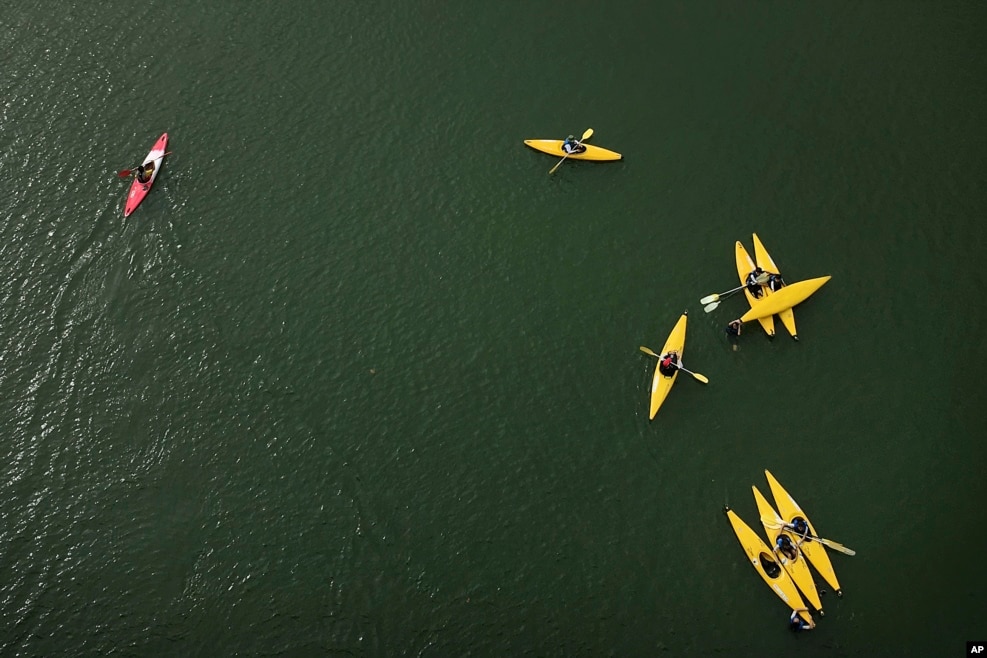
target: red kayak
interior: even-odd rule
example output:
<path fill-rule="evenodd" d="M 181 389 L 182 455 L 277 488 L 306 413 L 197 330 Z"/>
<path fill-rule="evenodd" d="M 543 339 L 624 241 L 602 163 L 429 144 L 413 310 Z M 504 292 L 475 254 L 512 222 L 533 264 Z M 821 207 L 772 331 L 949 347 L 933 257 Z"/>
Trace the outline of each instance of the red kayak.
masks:
<path fill-rule="evenodd" d="M 123 216 L 127 217 L 134 211 L 147 195 L 160 171 L 167 144 L 168 136 L 165 132 L 159 138 L 142 163 L 143 167 L 147 168 L 152 162 L 154 166 L 145 180 L 140 180 L 136 173 L 128 194 Z"/>

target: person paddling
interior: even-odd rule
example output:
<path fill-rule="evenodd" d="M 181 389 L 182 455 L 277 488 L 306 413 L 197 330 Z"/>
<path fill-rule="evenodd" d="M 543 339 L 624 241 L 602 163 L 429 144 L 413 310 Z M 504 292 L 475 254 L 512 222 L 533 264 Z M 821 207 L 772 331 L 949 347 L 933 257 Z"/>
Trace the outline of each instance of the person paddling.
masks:
<path fill-rule="evenodd" d="M 152 161 L 144 165 L 139 165 L 136 170 L 136 174 L 138 182 L 145 184 L 149 182 L 154 169 L 154 162 Z"/>
<path fill-rule="evenodd" d="M 777 555 L 783 556 L 794 562 L 798 556 L 798 549 L 791 541 L 787 534 L 779 534 L 773 552 Z M 784 560 L 782 557 L 782 561 L 784 564 Z"/>
<path fill-rule="evenodd" d="M 756 298 L 760 298 L 762 296 L 763 292 L 761 285 L 757 279 L 765 272 L 762 268 L 758 266 L 748 274 L 745 283 L 749 292 Z"/>
<path fill-rule="evenodd" d="M 809 528 L 806 520 L 801 517 L 797 517 L 790 522 L 792 523 L 786 524 L 785 528 L 801 536 L 798 542 L 799 546 L 806 540 L 809 533 Z"/>
<path fill-rule="evenodd" d="M 573 135 L 570 134 L 564 141 L 562 147 L 567 154 L 580 153 L 586 150 L 586 147 L 576 140 Z"/>
<path fill-rule="evenodd" d="M 667 377 L 672 377 L 678 369 L 679 363 L 678 352 L 673 350 L 660 357 L 658 369 L 661 374 Z"/>

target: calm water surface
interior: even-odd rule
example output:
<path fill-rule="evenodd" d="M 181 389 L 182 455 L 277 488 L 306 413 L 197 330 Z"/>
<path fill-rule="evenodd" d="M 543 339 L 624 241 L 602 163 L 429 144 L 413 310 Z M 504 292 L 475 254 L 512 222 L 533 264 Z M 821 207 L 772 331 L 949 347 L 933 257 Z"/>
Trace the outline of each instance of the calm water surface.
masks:
<path fill-rule="evenodd" d="M 987 7 L 980 3 L 570 3 L 328 3 L 306 0 L 245 7 L 178 0 L 130 5 L 17 2 L 0 15 L 0 45 L 6 54 L 0 102 L 2 325 L 0 480 L 0 653 L 7 655 L 707 655 L 959 656 L 966 640 L 985 639 L 985 517 L 984 273 L 987 148 L 984 126 Z M 721 511 L 725 503 L 756 525 L 752 483 L 766 492 L 765 467 L 785 484 L 824 535 L 858 551 L 832 557 L 846 596 L 824 595 L 827 614 L 811 635 L 786 632 L 787 611 L 749 567 Z M 758 232 L 789 281 L 829 274 L 833 280 L 796 312 L 800 342 L 749 325 L 734 353 L 721 328 L 745 309 L 737 296 L 707 316 L 697 300 L 736 285 L 732 245 Z M 654 422 L 646 418 L 652 362 L 637 347 L 659 349 L 680 312 L 691 311 L 685 365 L 711 378 L 708 387 L 682 377 Z M 593 143 L 625 153 L 621 164 L 566 163 L 550 178 L 555 159 L 523 147 L 522 139 L 577 135 L 590 126 Z M 127 183 L 114 174 L 135 165 L 165 130 L 172 150 L 151 193 L 131 219 L 121 217 Z"/>

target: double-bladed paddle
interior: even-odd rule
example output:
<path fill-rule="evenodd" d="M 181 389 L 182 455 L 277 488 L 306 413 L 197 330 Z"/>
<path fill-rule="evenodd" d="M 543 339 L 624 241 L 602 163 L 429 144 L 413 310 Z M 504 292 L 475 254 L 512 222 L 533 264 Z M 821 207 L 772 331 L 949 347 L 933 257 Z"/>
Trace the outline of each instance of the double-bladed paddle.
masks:
<path fill-rule="evenodd" d="M 738 287 L 722 293 L 709 295 L 701 299 L 700 303 L 705 304 L 704 311 L 708 313 L 717 308 L 722 299 L 730 295 L 747 287 L 747 283 Z M 769 272 L 764 272 L 756 277 L 755 282 L 762 285 L 768 282 L 771 275 Z"/>
<path fill-rule="evenodd" d="M 853 550 L 848 548 L 837 542 L 810 534 L 807 534 L 806 537 L 839 552 L 852 556 L 857 553 Z M 767 519 L 762 517 L 761 520 L 764 525 L 776 529 L 784 529 L 794 532 L 794 528 L 785 523 L 779 523 L 773 520 Z"/>
<path fill-rule="evenodd" d="M 703 375 L 691 371 L 685 368 L 679 362 L 676 367 L 681 370 L 693 376 L 697 380 L 704 384 L 708 384 L 709 382 L 708 378 Z M 657 358 L 661 358 L 660 356 L 645 346 L 639 346 L 641 351 L 649 355 Z"/>

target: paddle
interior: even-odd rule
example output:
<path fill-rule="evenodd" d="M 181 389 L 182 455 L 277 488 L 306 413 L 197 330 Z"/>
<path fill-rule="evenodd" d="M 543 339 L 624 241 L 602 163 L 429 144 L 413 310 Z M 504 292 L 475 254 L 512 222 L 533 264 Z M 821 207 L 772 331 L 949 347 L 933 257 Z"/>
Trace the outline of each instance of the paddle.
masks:
<path fill-rule="evenodd" d="M 818 542 L 823 545 L 850 556 L 856 555 L 855 551 L 846 547 L 838 542 L 815 536 L 807 533 L 806 537 Z M 794 530 L 787 524 L 763 518 L 761 520 L 763 524 L 774 529 L 783 529 Z"/>
<path fill-rule="evenodd" d="M 708 384 L 709 382 L 708 378 L 703 375 L 696 373 L 684 368 L 681 364 L 677 364 L 677 368 L 693 376 L 697 380 L 704 384 Z M 644 346 L 640 346 L 640 351 L 657 358 L 661 358 L 660 356 L 651 350 Z"/>
<path fill-rule="evenodd" d="M 700 303 L 705 304 L 704 311 L 708 313 L 717 308 L 721 299 L 747 287 L 746 284 L 722 293 L 709 295 L 701 299 Z M 769 280 L 771 273 L 767 272 L 762 272 L 754 281 L 759 284 L 765 284 Z"/>
<path fill-rule="evenodd" d="M 128 177 L 133 174 L 133 170 L 129 169 L 126 169 L 119 172 L 118 175 L 119 177 L 124 178 Z M 163 154 L 159 157 L 163 157 L 172 154 L 170 151 Z"/>
<path fill-rule="evenodd" d="M 579 144 L 583 141 L 588 140 L 593 134 L 593 129 L 589 127 L 583 134 L 580 140 L 575 143 Z M 549 174 L 552 175 L 571 153 L 567 152 L 565 156 L 549 171 Z"/>

